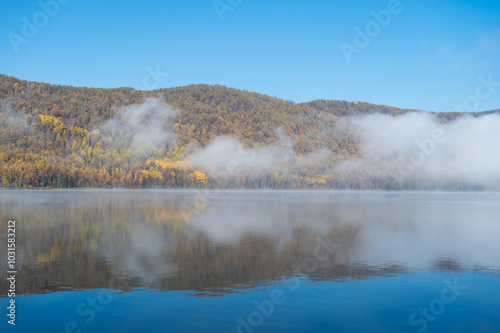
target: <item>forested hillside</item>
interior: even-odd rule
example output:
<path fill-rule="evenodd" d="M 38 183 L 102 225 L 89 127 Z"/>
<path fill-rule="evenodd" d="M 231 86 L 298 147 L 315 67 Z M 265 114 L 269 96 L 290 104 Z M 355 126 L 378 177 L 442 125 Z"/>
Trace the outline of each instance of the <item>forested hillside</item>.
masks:
<path fill-rule="evenodd" d="M 317 187 L 387 188 L 387 179 L 374 179 L 368 184 L 335 172 L 324 172 L 340 161 L 356 157 L 359 153 L 358 137 L 352 129 L 356 126 L 339 117 L 377 112 L 394 115 L 398 115 L 413 111 L 359 102 L 331 101 L 320 100 L 299 104 L 260 94 L 214 85 L 196 85 L 151 91 L 140 91 L 130 88 L 105 89 L 64 86 L 25 81 L 0 74 L 0 187 L 12 188 L 123 187 L 182 187 L 233 186 L 277 188 L 293 187 L 298 188 Z M 290 153 L 285 158 L 290 168 L 286 170 L 272 170 L 268 172 L 235 172 L 231 166 L 223 176 L 214 174 L 192 164 L 190 156 L 219 137 L 236 138 L 246 148 L 285 145 Z M 331 153 L 320 161 L 315 157 L 322 149 Z M 443 115 L 442 120 L 455 118 L 458 114 Z"/>

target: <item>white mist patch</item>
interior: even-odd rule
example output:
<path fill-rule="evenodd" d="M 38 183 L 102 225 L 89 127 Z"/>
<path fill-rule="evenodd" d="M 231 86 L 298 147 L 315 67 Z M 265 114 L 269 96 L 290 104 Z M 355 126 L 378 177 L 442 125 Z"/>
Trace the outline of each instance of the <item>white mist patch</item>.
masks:
<path fill-rule="evenodd" d="M 238 140 L 234 138 L 224 137 L 219 137 L 214 139 L 203 149 L 194 153 L 189 160 L 194 166 L 203 169 L 213 175 L 228 173 L 231 174 L 240 174 L 248 172 L 253 172 L 268 173 L 272 171 L 278 171 L 282 173 L 287 173 L 293 170 L 296 171 L 307 169 L 316 168 L 323 165 L 331 153 L 328 149 L 322 149 L 312 153 L 299 157 L 293 147 L 293 143 L 283 132 L 279 127 L 276 131 L 278 138 L 278 143 L 274 145 L 268 145 L 261 147 L 251 148 L 247 148 Z"/>
<path fill-rule="evenodd" d="M 238 174 L 250 171 L 263 171 L 270 170 L 291 154 L 290 150 L 284 147 L 276 146 L 267 146 L 259 148 L 245 148 L 241 142 L 234 138 L 228 138 L 220 137 L 214 139 L 211 143 L 202 150 L 197 152 L 190 158 L 190 162 L 195 166 L 213 173 L 225 171 Z"/>
<path fill-rule="evenodd" d="M 145 145 L 152 145 L 156 147 L 160 146 L 165 142 L 172 142 L 177 139 L 174 132 L 170 129 L 171 117 L 179 113 L 175 109 L 165 104 L 158 98 L 146 98 L 142 104 L 136 105 L 125 106 L 119 109 L 115 117 L 105 122 L 101 129 L 103 132 L 110 132 L 115 135 L 121 133 L 133 134 L 135 142 Z"/>
<path fill-rule="evenodd" d="M 438 183 L 454 182 L 475 185 L 491 185 L 500 181 L 500 116 L 495 114 L 475 118 L 470 116 L 466 116 L 449 123 L 440 123 L 432 114 L 420 113 L 409 113 L 401 116 L 393 116 L 377 114 L 350 118 L 349 120 L 360 127 L 359 135 L 361 143 L 361 154 L 360 158 L 342 163 L 339 167 L 340 170 L 360 175 L 366 174 L 370 176 L 397 178 L 402 182 L 412 179 L 418 179 L 429 182 Z"/>
<path fill-rule="evenodd" d="M 8 98 L 0 100 L 0 121 L 6 128 L 10 129 L 14 129 L 18 130 L 27 129 L 27 120 L 25 112 L 22 110 L 18 110 L 14 107 L 12 99 L 6 99 Z"/>

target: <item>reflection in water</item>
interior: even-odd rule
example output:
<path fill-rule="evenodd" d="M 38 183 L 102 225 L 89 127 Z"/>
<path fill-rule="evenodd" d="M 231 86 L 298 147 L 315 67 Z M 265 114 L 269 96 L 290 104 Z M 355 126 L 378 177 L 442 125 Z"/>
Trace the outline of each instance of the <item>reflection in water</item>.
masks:
<path fill-rule="evenodd" d="M 6 191 L 0 192 L 1 220 L 15 218 L 17 222 L 17 236 L 19 275 L 18 290 L 20 294 L 37 294 L 60 290 L 81 289 L 146 287 L 155 289 L 188 291 L 200 295 L 211 295 L 237 291 L 297 275 L 313 280 L 341 281 L 347 279 L 362 279 L 420 270 L 458 270 L 497 271 L 500 264 L 500 244 L 496 240 L 500 231 L 498 220 L 500 215 L 499 194 L 477 193 L 402 193 L 380 192 L 222 191 L 206 197 L 203 205 L 196 204 L 200 198 L 195 191 Z M 5 237 L 6 223 L 0 225 L 1 237 Z M 2 247 L 0 261 L 6 262 L 6 252 Z M 2 292 L 7 289 L 3 275 L 0 284 Z M 112 281 L 126 281 L 120 285 Z"/>

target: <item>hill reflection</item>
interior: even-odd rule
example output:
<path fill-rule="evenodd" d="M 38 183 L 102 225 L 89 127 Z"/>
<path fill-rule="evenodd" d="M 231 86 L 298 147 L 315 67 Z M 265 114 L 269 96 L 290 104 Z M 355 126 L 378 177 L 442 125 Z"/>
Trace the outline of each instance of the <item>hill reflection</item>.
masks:
<path fill-rule="evenodd" d="M 320 281 L 327 280 L 363 279 L 402 273 L 409 270 L 432 269 L 457 270 L 463 269 L 498 270 L 500 247 L 494 239 L 500 228 L 494 217 L 500 216 L 497 194 L 418 194 L 362 192 L 307 192 L 225 191 L 205 197 L 202 205 L 196 204 L 196 193 L 189 191 L 11 191 L 0 193 L 1 220 L 15 218 L 17 222 L 18 294 L 36 294 L 70 289 L 74 290 L 108 288 L 124 290 L 143 287 L 164 290 L 179 290 L 201 295 L 243 291 L 247 288 L 266 284 L 272 281 L 297 277 Z M 0 231 L 5 238 L 6 224 L 1 224 Z M 1 289 L 6 290 L 6 279 L 2 276 Z M 6 252 L 0 252 L 2 262 L 6 262 Z"/>

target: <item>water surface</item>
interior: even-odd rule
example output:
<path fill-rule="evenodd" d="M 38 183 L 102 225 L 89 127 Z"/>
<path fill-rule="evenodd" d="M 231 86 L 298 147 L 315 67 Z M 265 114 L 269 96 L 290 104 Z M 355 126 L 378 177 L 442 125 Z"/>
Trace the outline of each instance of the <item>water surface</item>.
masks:
<path fill-rule="evenodd" d="M 17 284 L 17 332 L 277 332 L 500 332 L 500 219 L 500 193 L 482 193 L 300 191 L 0 191 L 1 239 L 6 240 L 7 219 L 16 219 L 18 277 Z M 2 310 L 7 306 L 6 247 L 0 249 Z M 3 315 L 2 328 L 14 331 Z"/>

